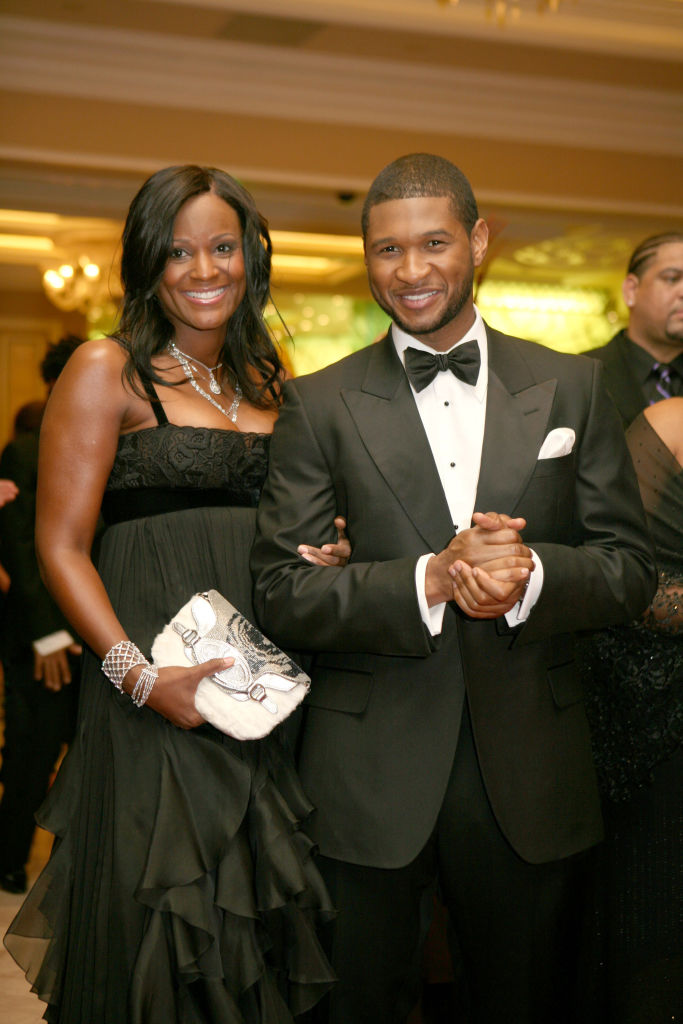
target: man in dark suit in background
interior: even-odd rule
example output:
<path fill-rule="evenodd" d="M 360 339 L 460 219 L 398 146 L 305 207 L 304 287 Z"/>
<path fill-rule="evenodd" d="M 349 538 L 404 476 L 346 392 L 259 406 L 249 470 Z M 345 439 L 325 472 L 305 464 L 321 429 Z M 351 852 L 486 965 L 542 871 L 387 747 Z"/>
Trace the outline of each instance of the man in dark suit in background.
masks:
<path fill-rule="evenodd" d="M 312 652 L 312 685 L 302 737 L 299 771 L 316 810 L 307 828 L 321 850 L 319 862 L 339 912 L 330 953 L 340 981 L 331 995 L 330 1020 L 336 1024 L 387 1024 L 404 1021 L 415 999 L 426 891 L 437 880 L 459 944 L 476 1023 L 557 1024 L 569 1018 L 576 952 L 577 894 L 587 859 L 581 854 L 602 838 L 601 817 L 573 641 L 575 631 L 633 619 L 647 606 L 656 580 L 638 490 L 618 418 L 602 386 L 600 364 L 501 334 L 485 325 L 473 302 L 473 276 L 486 254 L 487 230 L 465 175 L 443 158 L 418 153 L 392 162 L 372 184 L 362 213 L 366 260 L 373 295 L 394 322 L 386 338 L 315 374 L 289 382 L 275 431 L 253 553 L 255 604 L 265 631 L 282 646 Z M 337 511 L 346 516 L 353 555 L 345 567 L 319 568 L 306 562 L 297 543 L 302 534 L 325 541 Z"/>
<path fill-rule="evenodd" d="M 24 892 L 27 886 L 26 867 L 35 826 L 34 815 L 46 795 L 50 779 L 64 742 L 70 741 L 75 722 L 77 694 L 71 679 L 76 667 L 72 659 L 81 650 L 67 630 L 67 623 L 41 581 L 35 553 L 34 536 L 39 437 L 39 419 L 33 428 L 20 433 L 5 447 L 0 458 L 0 475 L 8 475 L 18 486 L 18 496 L 0 512 L 0 560 L 11 577 L 0 632 L 2 642 L 1 655 L 5 672 L 5 726 L 2 759 L 3 794 L 0 803 L 0 888 L 16 893 Z M 49 346 L 40 367 L 48 394 L 81 339 L 70 335 Z"/>
<path fill-rule="evenodd" d="M 668 232 L 645 239 L 633 252 L 622 288 L 624 299 L 629 311 L 628 328 L 617 333 L 608 344 L 584 353 L 604 362 L 604 382 L 621 415 L 624 427 L 628 426 L 645 407 L 667 397 L 683 395 L 683 232 Z"/>

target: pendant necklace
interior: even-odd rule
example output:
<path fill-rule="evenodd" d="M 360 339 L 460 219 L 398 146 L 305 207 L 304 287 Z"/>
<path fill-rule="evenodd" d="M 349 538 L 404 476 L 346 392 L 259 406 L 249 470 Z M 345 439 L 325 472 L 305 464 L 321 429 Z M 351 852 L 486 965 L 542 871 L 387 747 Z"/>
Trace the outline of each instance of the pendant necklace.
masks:
<path fill-rule="evenodd" d="M 224 415 L 235 424 L 242 396 L 242 391 L 237 382 L 234 387 L 234 398 L 230 407 L 227 411 L 209 394 L 201 387 L 192 371 L 191 362 L 196 363 L 208 372 L 209 378 L 209 389 L 216 395 L 222 394 L 222 388 L 213 374 L 222 367 L 222 362 L 211 369 L 197 359 L 188 356 L 178 348 L 174 342 L 170 342 L 167 347 L 169 351 L 177 360 L 181 366 L 188 380 L 194 389 Z"/>
<path fill-rule="evenodd" d="M 214 375 L 215 371 L 219 370 L 222 366 L 222 362 L 211 368 L 207 366 L 195 357 L 191 357 L 178 348 L 173 341 L 168 347 L 177 358 L 182 357 L 189 363 L 196 363 L 207 372 L 209 380 L 209 388 L 214 395 L 220 395 L 222 391 L 221 387 Z"/>

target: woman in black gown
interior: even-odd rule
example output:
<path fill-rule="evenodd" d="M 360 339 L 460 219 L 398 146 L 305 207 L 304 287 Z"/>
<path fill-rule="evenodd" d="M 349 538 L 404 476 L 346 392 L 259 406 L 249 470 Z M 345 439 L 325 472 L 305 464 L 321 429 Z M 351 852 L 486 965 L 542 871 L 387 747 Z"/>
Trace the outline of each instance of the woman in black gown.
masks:
<path fill-rule="evenodd" d="M 227 663 L 153 669 L 145 662 L 155 636 L 194 592 L 214 588 L 253 619 L 248 558 L 284 370 L 261 315 L 269 294 L 270 238 L 249 194 L 224 172 L 191 166 L 165 169 L 148 180 L 131 205 L 123 236 L 122 275 L 125 293 L 118 336 L 84 344 L 70 361 L 56 386 L 45 416 L 40 456 L 37 544 L 47 584 L 85 645 L 78 732 L 40 817 L 40 824 L 57 835 L 53 855 L 6 936 L 6 944 L 47 1006 L 47 1021 L 75 1024 L 284 1024 L 315 1003 L 333 980 L 315 935 L 315 922 L 332 912 L 299 823 L 310 812 L 279 730 L 260 742 L 237 742 L 203 722 L 193 704 L 199 678 Z M 101 506 L 106 525 L 95 567 L 89 555 Z M 127 657 L 119 672 L 106 655 L 115 647 Z M 331 562 L 344 549 L 332 545 Z"/>
<path fill-rule="evenodd" d="M 603 792 L 607 839 L 600 849 L 596 913 L 598 935 L 590 981 L 590 1008 L 581 1020 L 605 1024 L 665 1024 L 678 1019 L 683 1009 L 683 397 L 654 404 L 636 419 L 626 434 L 656 550 L 660 586 L 645 619 L 634 626 L 608 630 L 594 638 L 587 652 L 588 687 L 587 696 L 597 766 Z"/>

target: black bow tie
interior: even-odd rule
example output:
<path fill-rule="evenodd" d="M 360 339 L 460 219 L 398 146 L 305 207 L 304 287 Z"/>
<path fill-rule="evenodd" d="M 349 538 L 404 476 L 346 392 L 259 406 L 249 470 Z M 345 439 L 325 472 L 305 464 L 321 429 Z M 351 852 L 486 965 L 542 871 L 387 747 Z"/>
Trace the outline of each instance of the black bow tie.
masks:
<path fill-rule="evenodd" d="M 432 353 L 408 347 L 405 351 L 405 365 L 408 376 L 415 390 L 419 393 L 430 384 L 439 372 L 449 370 L 458 378 L 468 384 L 475 385 L 478 377 L 481 359 L 477 340 L 470 340 L 456 347 L 448 353 Z"/>

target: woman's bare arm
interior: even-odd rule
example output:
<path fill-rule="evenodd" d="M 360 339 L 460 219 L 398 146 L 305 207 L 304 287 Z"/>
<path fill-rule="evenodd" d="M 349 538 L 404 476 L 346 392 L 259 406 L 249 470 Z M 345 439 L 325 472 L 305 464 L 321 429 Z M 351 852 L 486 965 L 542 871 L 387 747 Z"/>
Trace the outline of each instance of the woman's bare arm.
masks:
<path fill-rule="evenodd" d="M 125 389 L 121 376 L 125 356 L 117 344 L 109 339 L 85 344 L 74 353 L 55 386 L 44 417 L 41 435 L 37 499 L 36 544 L 39 563 L 46 585 L 79 636 L 101 658 L 119 641 L 128 639 L 114 611 L 102 581 L 91 560 L 91 549 L 105 487 L 113 464 L 120 433 L 136 427 L 148 414 L 148 404 Z M 162 669 L 147 704 L 181 727 L 192 727 L 203 721 L 194 708 L 194 692 L 201 677 L 226 666 L 223 661 L 198 667 Z M 130 693 L 142 668 L 129 670 L 123 688 Z"/>
<path fill-rule="evenodd" d="M 55 386 L 47 406 L 41 432 L 36 523 L 36 547 L 41 572 L 48 588 L 77 633 L 100 656 L 125 636 L 90 556 L 93 539 L 106 483 L 112 467 L 123 422 L 130 413 L 130 400 L 120 379 L 124 355 L 113 341 L 86 343 L 74 353 Z"/>

